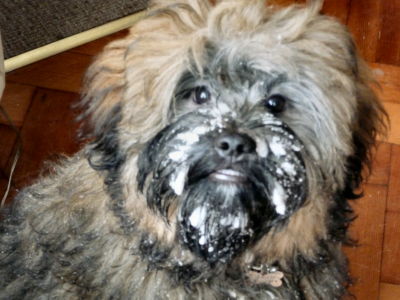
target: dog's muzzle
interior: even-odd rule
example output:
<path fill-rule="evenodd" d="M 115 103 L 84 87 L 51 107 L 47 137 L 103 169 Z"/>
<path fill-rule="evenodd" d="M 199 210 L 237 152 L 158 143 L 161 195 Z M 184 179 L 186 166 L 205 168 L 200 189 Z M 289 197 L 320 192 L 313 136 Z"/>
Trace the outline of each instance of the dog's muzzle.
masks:
<path fill-rule="evenodd" d="M 167 218 L 170 205 L 174 201 L 179 201 L 177 217 L 180 239 L 192 252 L 205 258 L 211 263 L 229 261 L 247 245 L 257 240 L 273 227 L 284 223 L 302 204 L 305 198 L 307 189 L 306 172 L 302 157 L 303 147 L 294 134 L 286 125 L 270 116 L 238 125 L 232 118 L 211 117 L 207 114 L 197 112 L 182 117 L 159 133 L 156 137 L 149 142 L 139 157 L 139 167 L 138 182 L 140 191 L 146 189 L 148 205 Z"/>

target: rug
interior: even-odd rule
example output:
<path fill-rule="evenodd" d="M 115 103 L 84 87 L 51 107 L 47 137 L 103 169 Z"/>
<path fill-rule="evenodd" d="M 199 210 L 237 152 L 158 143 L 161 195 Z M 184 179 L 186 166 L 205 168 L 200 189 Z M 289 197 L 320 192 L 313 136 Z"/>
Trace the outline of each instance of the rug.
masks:
<path fill-rule="evenodd" d="M 107 23 L 137 12 L 146 8 L 148 0 L 67 0 L 5 0 L 0 2 L 0 29 L 3 42 L 4 54 L 5 59 L 10 58 L 51 43 Z"/>

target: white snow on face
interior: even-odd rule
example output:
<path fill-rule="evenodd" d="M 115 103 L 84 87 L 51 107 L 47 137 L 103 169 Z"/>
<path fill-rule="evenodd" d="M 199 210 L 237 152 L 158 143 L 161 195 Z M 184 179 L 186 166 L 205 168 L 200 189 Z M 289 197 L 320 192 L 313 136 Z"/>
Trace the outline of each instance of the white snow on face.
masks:
<path fill-rule="evenodd" d="M 218 129 L 222 129 L 225 128 L 225 125 L 223 125 L 222 120 L 220 117 L 215 119 L 214 119 L 209 122 L 210 123 L 209 126 L 209 131 L 213 131 Z"/>
<path fill-rule="evenodd" d="M 287 198 L 287 196 L 282 186 L 277 182 L 275 182 L 275 186 L 273 191 L 272 200 L 275 207 L 276 212 L 281 215 L 284 215 L 286 210 L 286 206 L 285 202 Z"/>
<path fill-rule="evenodd" d="M 205 134 L 218 128 L 222 128 L 224 127 L 220 120 L 216 119 L 217 120 L 213 120 L 208 124 L 203 126 L 199 126 L 193 129 L 192 131 L 188 132 L 181 133 L 177 135 L 177 139 L 178 145 L 174 146 L 175 151 L 170 152 L 168 156 L 172 160 L 176 162 L 181 162 L 187 159 L 187 155 L 186 153 L 190 150 L 190 146 L 194 145 L 196 143 L 200 140 L 200 136 Z"/>
<path fill-rule="evenodd" d="M 229 107 L 226 103 L 220 102 L 222 103 L 218 103 L 218 106 L 217 106 L 219 110 L 220 113 L 222 114 L 226 114 L 230 112 L 231 111 Z"/>
<path fill-rule="evenodd" d="M 268 113 L 269 114 L 266 114 L 261 118 L 262 124 L 267 125 L 275 125 L 279 126 L 282 125 L 282 122 L 278 120 L 275 119 L 273 115 Z"/>
<path fill-rule="evenodd" d="M 181 162 L 187 159 L 187 155 L 186 153 L 191 145 L 192 145 L 199 141 L 199 134 L 196 132 L 188 132 L 184 133 L 178 134 L 177 138 L 180 140 L 184 143 L 183 145 L 179 145 L 174 148 L 177 150 L 172 152 L 168 155 L 171 160 L 178 162 Z"/>
<path fill-rule="evenodd" d="M 295 170 L 295 166 L 292 164 L 288 162 L 284 162 L 281 164 L 281 168 L 288 174 L 294 176 L 297 174 Z"/>
<path fill-rule="evenodd" d="M 268 147 L 266 142 L 259 138 L 257 138 L 256 143 L 256 151 L 259 157 L 263 158 L 267 157 L 268 153 Z"/>
<path fill-rule="evenodd" d="M 193 130 L 193 134 L 194 133 L 198 135 L 203 135 L 211 130 L 210 129 L 208 126 L 199 126 L 197 127 Z"/>
<path fill-rule="evenodd" d="M 271 150 L 274 154 L 276 156 L 281 156 L 286 155 L 286 151 L 282 142 L 281 142 L 279 137 L 275 136 L 272 139 L 272 140 L 269 145 Z"/>
<path fill-rule="evenodd" d="M 230 225 L 234 228 L 239 228 L 240 224 L 240 221 L 238 216 L 236 216 L 236 217 L 230 214 L 225 216 L 219 220 L 219 224 L 223 226 Z"/>
<path fill-rule="evenodd" d="M 201 126 L 196 128 L 191 132 L 181 133 L 177 135 L 177 139 L 181 141 L 182 144 L 175 146 L 175 150 L 169 153 L 168 156 L 171 160 L 179 163 L 183 163 L 187 159 L 189 150 L 191 146 L 200 140 L 200 135 L 204 134 L 210 130 L 206 126 Z M 169 185 L 174 191 L 177 196 L 181 195 L 183 191 L 187 173 L 189 168 L 183 164 L 171 177 Z"/>
<path fill-rule="evenodd" d="M 178 134 L 177 138 L 185 142 L 185 144 L 189 146 L 189 145 L 193 145 L 195 143 L 199 141 L 199 135 L 194 130 L 193 132 L 189 132 Z"/>
<path fill-rule="evenodd" d="M 183 191 L 185 183 L 186 177 L 186 175 L 188 171 L 188 167 L 187 167 L 183 166 L 185 167 L 180 168 L 180 170 L 172 176 L 169 184 L 170 186 L 174 191 L 176 195 L 181 195 Z"/>
<path fill-rule="evenodd" d="M 183 191 L 187 173 L 188 172 L 188 168 L 184 163 L 188 156 L 189 150 L 190 152 L 190 147 L 196 143 L 200 140 L 200 136 L 217 129 L 221 129 L 225 127 L 222 122 L 220 118 L 211 120 L 204 125 L 196 127 L 191 131 L 181 133 L 177 135 L 176 140 L 177 142 L 175 146 L 173 151 L 168 154 L 168 158 L 175 162 L 183 164 L 182 166 L 177 169 L 171 177 L 169 185 L 174 191 L 177 196 L 181 195 Z"/>
<path fill-rule="evenodd" d="M 206 219 L 207 215 L 207 210 L 205 207 L 201 206 L 202 207 L 197 207 L 192 213 L 189 218 L 189 221 L 191 225 L 195 228 L 200 228 L 201 226 L 205 224 Z"/>
<path fill-rule="evenodd" d="M 174 161 L 181 161 L 185 160 L 187 156 L 185 154 L 183 151 L 175 151 L 170 153 L 169 154 L 169 158 Z"/>
<path fill-rule="evenodd" d="M 232 226 L 234 228 L 239 228 L 240 226 L 240 220 L 238 216 L 236 216 L 233 221 Z"/>
<path fill-rule="evenodd" d="M 199 242 L 200 245 L 204 245 L 206 242 L 206 238 L 204 235 L 200 237 Z"/>
<path fill-rule="evenodd" d="M 295 145 L 292 145 L 292 150 L 296 152 L 298 152 L 302 149 L 301 148 Z"/>

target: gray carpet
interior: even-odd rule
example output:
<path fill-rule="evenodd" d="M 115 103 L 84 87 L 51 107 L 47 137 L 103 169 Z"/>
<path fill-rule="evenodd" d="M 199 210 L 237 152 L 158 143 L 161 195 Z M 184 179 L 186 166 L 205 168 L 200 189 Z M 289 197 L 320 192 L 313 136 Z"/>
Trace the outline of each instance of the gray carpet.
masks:
<path fill-rule="evenodd" d="M 3 43 L 4 53 L 5 59 L 9 58 L 73 35 L 90 29 L 134 13 L 146 8 L 148 0 L 0 0 L 0 27 Z"/>

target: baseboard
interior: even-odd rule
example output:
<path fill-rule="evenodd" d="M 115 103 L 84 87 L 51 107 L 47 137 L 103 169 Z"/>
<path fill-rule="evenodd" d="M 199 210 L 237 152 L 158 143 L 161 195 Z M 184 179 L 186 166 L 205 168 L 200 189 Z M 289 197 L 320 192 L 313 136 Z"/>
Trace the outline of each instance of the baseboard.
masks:
<path fill-rule="evenodd" d="M 117 20 L 83 32 L 44 46 L 5 60 L 5 72 L 11 71 L 43 59 L 95 40 L 129 27 L 142 18 L 145 12 L 139 12 Z"/>

